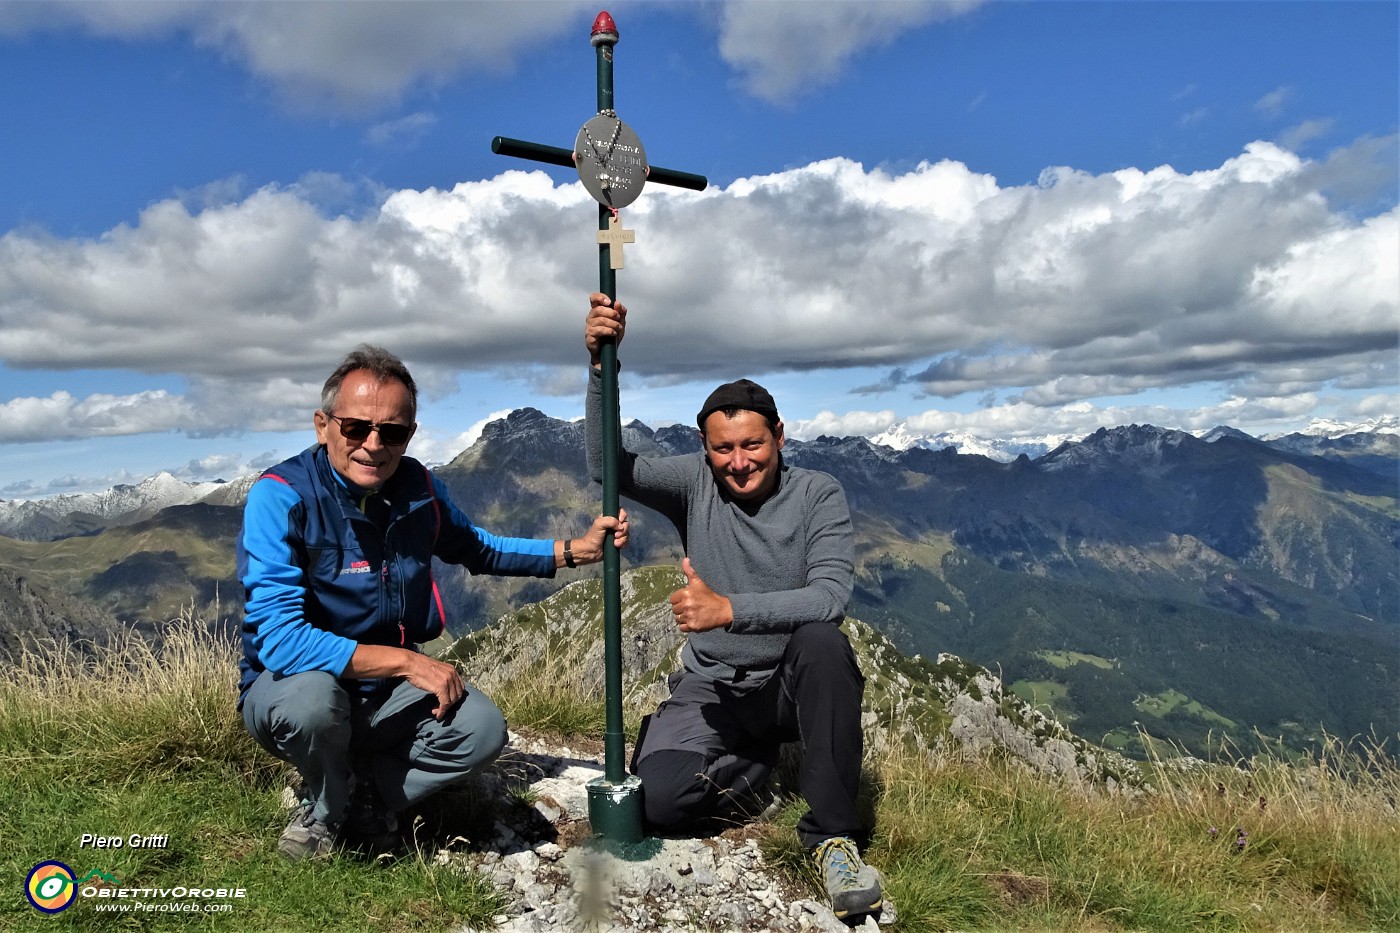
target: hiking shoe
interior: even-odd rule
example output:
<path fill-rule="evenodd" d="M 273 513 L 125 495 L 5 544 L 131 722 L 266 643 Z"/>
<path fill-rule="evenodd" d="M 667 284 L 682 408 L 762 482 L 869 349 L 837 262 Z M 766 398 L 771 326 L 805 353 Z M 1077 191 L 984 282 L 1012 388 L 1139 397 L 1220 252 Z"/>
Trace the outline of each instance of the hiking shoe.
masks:
<path fill-rule="evenodd" d="M 309 801 L 304 801 L 294 810 L 292 818 L 279 839 L 278 852 L 285 858 L 295 861 L 329 856 L 334 850 L 337 842 L 337 835 L 333 827 L 313 817 L 313 804 Z"/>
<path fill-rule="evenodd" d="M 855 841 L 847 837 L 832 837 L 819 844 L 813 854 L 822 873 L 835 917 L 844 919 L 850 916 L 879 912 L 883 903 L 881 882 L 877 872 L 861 860 Z"/>

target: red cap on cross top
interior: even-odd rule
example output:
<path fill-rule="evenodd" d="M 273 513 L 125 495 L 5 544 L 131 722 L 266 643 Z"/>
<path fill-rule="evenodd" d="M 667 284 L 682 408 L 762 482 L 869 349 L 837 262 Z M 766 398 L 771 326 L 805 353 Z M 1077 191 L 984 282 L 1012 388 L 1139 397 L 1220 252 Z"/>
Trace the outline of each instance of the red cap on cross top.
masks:
<path fill-rule="evenodd" d="M 598 36 L 604 34 L 608 34 L 617 35 L 617 29 L 614 21 L 609 12 L 605 10 L 599 13 L 595 19 L 592 29 L 591 36 Z"/>

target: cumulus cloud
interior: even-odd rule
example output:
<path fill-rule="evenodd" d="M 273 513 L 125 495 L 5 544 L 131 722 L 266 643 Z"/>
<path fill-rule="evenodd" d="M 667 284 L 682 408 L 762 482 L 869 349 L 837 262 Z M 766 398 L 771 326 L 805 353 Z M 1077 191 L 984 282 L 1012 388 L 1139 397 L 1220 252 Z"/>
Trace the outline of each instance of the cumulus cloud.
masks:
<path fill-rule="evenodd" d="M 47 0 L 43 3 L 0 3 L 0 35 L 79 28 L 94 36 L 131 41 L 181 38 L 231 59 L 274 87 L 293 105 L 357 111 L 390 105 L 414 87 L 439 85 L 462 73 L 511 71 L 523 53 L 553 38 L 585 27 L 597 10 L 596 4 L 570 0 L 439 2 L 435 0 L 363 0 L 347 3 L 180 0 Z M 754 95 L 773 101 L 788 99 L 796 90 L 828 83 L 861 51 L 886 44 L 904 31 L 963 14 L 981 4 L 982 0 L 907 0 L 897 3 L 839 0 L 817 3 L 783 3 L 730 0 L 720 6 L 718 41 L 722 57 L 741 74 L 741 83 Z M 394 137 L 423 130 L 420 114 L 371 130 Z"/>
<path fill-rule="evenodd" d="M 119 436 L 192 429 L 197 423 L 194 409 L 186 400 L 161 389 L 124 396 L 96 394 L 80 399 L 67 392 L 59 391 L 46 398 L 21 397 L 0 404 L 0 441 L 14 443 L 42 440 L 69 439 L 97 436 Z"/>
<path fill-rule="evenodd" d="M 176 477 L 192 482 L 199 482 L 214 479 L 230 479 L 253 472 L 238 453 L 219 453 L 188 461 L 182 469 L 170 471 Z"/>
<path fill-rule="evenodd" d="M 1296 395 L 1342 385 L 1363 390 L 1392 384 L 1400 268 L 1400 213 L 1394 206 L 1364 218 L 1336 209 L 1321 186 L 1375 172 L 1369 160 L 1394 151 L 1394 139 L 1315 164 L 1271 143 L 1256 142 L 1218 168 L 1186 174 L 1166 166 L 1098 174 L 1054 167 L 1032 185 L 1005 186 L 956 162 L 924 163 L 899 175 L 836 158 L 696 194 L 657 187 L 626 213 L 639 241 L 628 249 L 623 298 L 634 310 L 624 355 L 631 376 L 656 382 L 828 368 L 890 367 L 868 394 L 913 386 L 929 396 L 998 393 L 1010 404 L 1045 410 L 1092 398 L 1210 382 L 1242 395 Z M 17 231 L 0 237 L 0 361 L 11 367 L 175 372 L 191 385 L 187 396 L 17 398 L 3 404 L 0 437 L 12 440 L 169 430 L 208 432 L 303 429 L 323 377 L 355 342 L 380 342 L 404 356 L 430 395 L 465 370 L 496 372 L 578 394 L 586 284 L 596 276 L 593 203 L 578 183 L 556 185 L 544 172 L 511 171 L 447 190 L 395 191 L 362 217 L 326 216 L 303 190 L 271 187 L 201 210 L 171 199 L 97 238 L 65 240 Z"/>
<path fill-rule="evenodd" d="M 1352 423 L 1393 413 L 1393 397 L 1387 409 L 1376 397 L 1349 401 L 1325 400 L 1312 393 L 1275 397 L 1232 397 L 1210 404 L 1188 407 L 1161 405 L 1102 405 L 1084 401 L 1049 408 L 1020 401 L 965 411 L 930 409 L 908 417 L 898 417 L 890 410 L 876 411 L 822 412 L 812 418 L 786 422 L 788 433 L 801 440 L 824 436 L 873 436 L 900 428 L 913 435 L 928 436 L 949 435 L 1015 443 L 1040 443 L 1052 447 L 1063 441 L 1083 438 L 1105 425 L 1150 424 L 1199 434 L 1221 425 L 1237 426 L 1258 437 L 1287 428 L 1325 409 L 1337 421 Z"/>
<path fill-rule="evenodd" d="M 147 0 L 48 0 L 44 3 L 0 3 L 0 35 L 79 27 L 96 36 L 140 40 L 181 36 L 242 63 L 251 73 L 272 83 L 294 103 L 358 109 L 393 102 L 407 89 L 419 83 L 437 84 L 463 71 L 504 71 L 512 68 L 521 52 L 565 31 L 576 30 L 593 14 L 594 6 L 573 0 L 540 0 L 527 4 L 504 2 L 447 3 L 418 0 L 326 4 L 299 2 L 269 3 L 252 0 L 167 0 L 158 3 Z"/>
<path fill-rule="evenodd" d="M 818 3 L 783 3 L 736 0 L 725 4 L 720 15 L 719 47 L 722 58 L 741 73 L 743 85 L 755 96 L 780 103 L 801 90 L 831 83 L 858 53 L 888 43 L 904 31 L 964 14 L 978 7 L 982 0 L 912 0 L 896 3 L 870 2 L 866 0 L 828 0 Z"/>
<path fill-rule="evenodd" d="M 1324 160 L 1309 164 L 1304 183 L 1324 193 L 1334 205 L 1346 207 L 1359 214 L 1370 214 L 1400 201 L 1400 179 L 1395 168 L 1400 161 L 1400 137 L 1391 135 L 1382 137 L 1363 137 L 1350 145 L 1333 151 Z"/>

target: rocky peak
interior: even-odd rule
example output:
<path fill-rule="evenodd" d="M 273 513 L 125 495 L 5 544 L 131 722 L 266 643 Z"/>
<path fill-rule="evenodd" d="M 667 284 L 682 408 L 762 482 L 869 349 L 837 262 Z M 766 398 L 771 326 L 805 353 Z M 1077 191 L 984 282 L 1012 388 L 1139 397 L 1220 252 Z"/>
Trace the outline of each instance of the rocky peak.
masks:
<path fill-rule="evenodd" d="M 838 477 L 847 488 L 848 495 L 857 493 L 862 486 L 873 485 L 888 487 L 894 484 L 899 468 L 896 462 L 897 454 L 890 449 L 873 445 L 866 438 L 857 436 L 840 438 L 824 435 L 809 441 L 790 440 L 784 451 L 785 458 L 793 465 L 830 473 Z"/>
<path fill-rule="evenodd" d="M 562 427 L 567 427 L 568 423 L 553 418 L 534 408 L 527 407 L 514 410 L 503 418 L 491 421 L 483 429 L 478 444 L 483 440 L 502 441 L 542 431 L 552 431 Z"/>
<path fill-rule="evenodd" d="M 555 467 L 574 469 L 583 441 L 583 426 L 551 417 L 533 408 L 515 409 L 505 417 L 488 423 L 475 443 L 447 465 L 446 471 L 481 469 L 518 469 L 524 466 L 533 470 Z"/>
<path fill-rule="evenodd" d="M 655 440 L 668 455 L 696 453 L 703 449 L 703 445 L 698 429 L 690 425 L 677 423 L 658 429 L 655 434 Z"/>
<path fill-rule="evenodd" d="M 1219 425 L 1199 437 L 1207 443 L 1213 443 L 1227 438 L 1249 442 L 1260 443 L 1257 439 L 1247 433 L 1226 425 Z"/>
<path fill-rule="evenodd" d="M 1081 469 L 1091 471 L 1113 468 L 1142 468 L 1160 466 L 1166 456 L 1177 449 L 1203 443 L 1185 432 L 1148 425 L 1134 424 L 1112 428 L 1102 428 L 1078 442 L 1064 444 L 1036 462 L 1042 470 Z"/>

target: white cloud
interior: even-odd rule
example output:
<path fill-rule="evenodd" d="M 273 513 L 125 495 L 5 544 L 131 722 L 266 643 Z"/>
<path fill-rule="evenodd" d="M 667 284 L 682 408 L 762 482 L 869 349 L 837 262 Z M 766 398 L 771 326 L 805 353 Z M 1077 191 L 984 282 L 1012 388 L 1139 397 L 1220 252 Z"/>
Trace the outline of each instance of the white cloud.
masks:
<path fill-rule="evenodd" d="M 848 436 L 874 436 L 886 431 L 897 424 L 906 423 L 906 419 L 898 418 L 893 410 L 867 411 L 856 410 L 840 413 L 824 410 L 811 418 L 784 421 L 785 432 L 801 439 L 811 439 L 824 435 L 839 437 Z"/>
<path fill-rule="evenodd" d="M 1274 117 L 1279 115 L 1293 95 L 1293 89 L 1285 84 L 1269 92 L 1256 101 L 1254 107 L 1256 111 L 1270 117 Z"/>
<path fill-rule="evenodd" d="M 1331 118 L 1319 119 L 1306 120 L 1284 131 L 1279 137 L 1279 144 L 1285 148 L 1295 151 L 1301 150 L 1309 143 L 1331 132 L 1335 123 Z"/>
<path fill-rule="evenodd" d="M 892 42 L 902 32 L 967 13 L 979 6 L 982 0 L 906 0 L 902 2 L 871 2 L 867 0 L 825 0 L 821 2 L 763 2 L 759 0 L 732 0 L 724 5 L 720 17 L 719 47 L 722 58 L 741 73 L 744 85 L 754 95 L 773 102 L 783 102 L 802 90 L 832 82 L 859 52 Z"/>
<path fill-rule="evenodd" d="M 195 412 L 184 399 L 161 390 L 156 390 L 124 396 L 95 394 L 81 400 L 62 390 L 47 397 L 19 397 L 0 404 L 0 442 L 19 443 L 39 440 L 70 439 L 85 437 L 132 435 L 193 428 L 196 424 Z"/>
<path fill-rule="evenodd" d="M 1082 438 L 1106 425 L 1147 424 L 1199 434 L 1220 425 L 1230 425 L 1257 436 L 1288 429 L 1323 411 L 1333 420 L 1351 424 L 1394 413 L 1394 400 L 1391 396 L 1388 409 L 1380 396 L 1351 400 L 1323 399 L 1311 392 L 1288 396 L 1247 398 L 1234 395 L 1212 404 L 1187 407 L 1162 404 L 1126 405 L 1102 405 L 1084 401 L 1049 408 L 1018 401 L 965 412 L 932 409 L 900 419 L 891 411 L 822 412 L 813 418 L 786 423 L 790 435 L 809 440 L 823 434 L 835 436 L 874 436 L 900 426 L 915 435 L 934 436 L 944 433 L 1011 442 L 1049 442 Z"/>
<path fill-rule="evenodd" d="M 369 128 L 365 135 L 366 141 L 375 146 L 402 148 L 411 148 L 417 145 L 437 123 L 438 119 L 435 115 L 424 112 L 418 112 L 390 121 L 382 122 Z"/>
<path fill-rule="evenodd" d="M 135 42 L 182 38 L 238 62 L 296 106 L 357 111 L 391 105 L 414 87 L 439 85 L 464 72 L 510 72 L 523 53 L 555 37 L 585 28 L 598 6 L 573 0 L 438 2 L 431 0 L 361 0 L 339 3 L 182 0 L 46 0 L 42 3 L 0 3 L 0 36 L 77 28 L 96 36 Z M 902 0 L 898 2 L 828 0 L 818 3 L 727 0 L 719 12 L 720 55 L 741 73 L 744 85 L 757 96 L 778 102 L 802 88 L 828 83 L 861 51 L 888 43 L 904 31 L 964 14 L 980 5 L 983 0 Z M 376 131 L 393 135 L 424 130 L 417 114 L 405 125 L 382 124 Z"/>
<path fill-rule="evenodd" d="M 43 3 L 0 3 L 0 34 L 21 34 L 42 29 L 82 28 L 93 35 L 134 41 L 182 36 L 241 62 L 253 74 L 272 83 L 293 103 L 356 109 L 390 103 L 415 84 L 438 84 L 463 71 L 508 71 L 523 51 L 556 35 L 581 28 L 595 7 L 572 0 L 523 3 L 495 2 L 454 3 L 407 0 L 334 3 L 182 0 L 102 0 L 47 0 Z"/>
<path fill-rule="evenodd" d="M 170 471 L 173 475 L 188 482 L 202 482 L 217 479 L 229 480 L 254 472 L 239 453 L 219 453 L 188 461 L 183 468 Z"/>
<path fill-rule="evenodd" d="M 630 375 L 658 381 L 831 368 L 892 367 L 875 391 L 912 387 L 935 396 L 998 392 L 1032 408 L 1208 381 L 1244 394 L 1296 394 L 1331 385 L 1378 389 L 1391 382 L 1400 290 L 1400 209 L 1360 219 L 1333 208 L 1321 188 L 1375 172 L 1371 162 L 1395 149 L 1363 139 L 1356 154 L 1312 164 L 1270 143 L 1255 143 L 1217 169 L 1184 174 L 1166 166 L 1096 174 L 1049 168 L 1035 185 L 1007 187 L 956 162 L 926 163 L 899 175 L 836 158 L 698 194 L 655 188 L 628 213 L 639 240 L 628 252 L 624 298 L 634 311 L 623 355 Z M 496 372 L 578 394 L 585 293 L 596 271 L 592 202 L 579 184 L 556 185 L 542 172 L 510 171 L 451 189 L 395 192 L 363 217 L 325 216 L 301 189 L 264 188 L 238 201 L 196 210 L 171 199 L 95 239 L 65 240 L 13 231 L 0 238 L 0 362 L 15 368 L 122 370 L 178 374 L 191 385 L 186 399 L 150 392 L 124 399 L 54 397 L 6 401 L 0 436 L 13 440 L 176 429 L 192 433 L 303 429 L 325 373 L 358 341 L 382 343 L 406 358 L 429 394 L 451 386 L 462 371 Z"/>
<path fill-rule="evenodd" d="M 1330 152 L 1324 161 L 1310 164 L 1304 183 L 1324 193 L 1331 201 L 1360 215 L 1369 214 L 1400 201 L 1400 177 L 1395 170 L 1400 161 L 1400 137 L 1391 135 L 1377 138 L 1363 137 L 1350 145 Z"/>
<path fill-rule="evenodd" d="M 1178 126 L 1182 128 L 1187 128 L 1203 122 L 1210 114 L 1209 108 L 1203 107 L 1198 107 L 1181 115 L 1177 121 Z"/>

